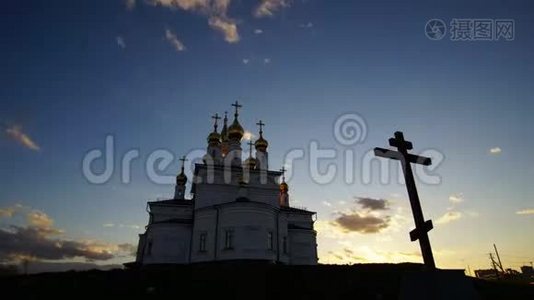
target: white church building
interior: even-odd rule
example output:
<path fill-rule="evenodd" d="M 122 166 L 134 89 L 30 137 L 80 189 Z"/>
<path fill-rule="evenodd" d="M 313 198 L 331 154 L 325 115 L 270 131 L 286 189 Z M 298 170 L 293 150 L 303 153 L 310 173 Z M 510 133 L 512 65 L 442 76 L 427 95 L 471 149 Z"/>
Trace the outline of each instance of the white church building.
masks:
<path fill-rule="evenodd" d="M 135 265 L 174 264 L 184 264 L 223 261 L 261 261 L 293 265 L 314 265 L 318 262 L 316 236 L 314 225 L 316 213 L 303 209 L 291 207 L 289 203 L 288 186 L 284 179 L 284 170 L 278 171 L 268 170 L 268 142 L 263 136 L 263 123 L 259 121 L 259 137 L 254 143 L 249 142 L 250 153 L 248 158 L 243 161 L 241 143 L 245 131 L 238 121 L 238 109 L 242 106 L 236 101 L 234 120 L 229 127 L 226 114 L 222 130 L 218 132 L 218 115 L 214 116 L 214 130 L 208 136 L 207 154 L 203 157 L 203 163 L 194 165 L 193 179 L 190 192 L 192 198 L 186 199 L 186 184 L 188 179 L 184 173 L 184 157 L 182 161 L 181 173 L 176 176 L 175 194 L 173 199 L 148 202 L 149 221 L 145 233 L 139 235 L 139 241 Z M 254 158 L 252 154 L 252 145 L 256 149 Z"/>

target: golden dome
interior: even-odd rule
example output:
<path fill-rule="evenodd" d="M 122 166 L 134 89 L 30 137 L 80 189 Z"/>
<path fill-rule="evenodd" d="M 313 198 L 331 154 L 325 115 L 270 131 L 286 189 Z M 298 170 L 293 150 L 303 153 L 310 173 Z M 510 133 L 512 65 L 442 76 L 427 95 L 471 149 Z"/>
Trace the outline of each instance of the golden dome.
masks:
<path fill-rule="evenodd" d="M 239 123 L 236 118 L 228 129 L 228 138 L 231 139 L 237 140 L 241 140 L 244 134 L 244 130 L 242 126 Z"/>
<path fill-rule="evenodd" d="M 283 192 L 287 193 L 288 191 L 288 185 L 285 181 L 281 183 L 279 187 L 281 192 Z"/>
<path fill-rule="evenodd" d="M 208 143 L 219 143 L 220 141 L 220 134 L 215 131 L 210 133 L 207 139 Z"/>
<path fill-rule="evenodd" d="M 268 146 L 268 141 L 264 139 L 262 135 L 260 135 L 260 137 L 256 140 L 255 145 L 256 149 L 259 150 L 265 150 Z"/>
<path fill-rule="evenodd" d="M 251 157 L 250 157 L 245 160 L 244 165 L 250 169 L 254 169 L 256 165 L 256 163 L 257 163 L 255 158 Z"/>
<path fill-rule="evenodd" d="M 185 185 L 187 181 L 187 177 L 183 172 L 183 170 L 178 176 L 177 174 L 176 181 L 177 185 Z"/>

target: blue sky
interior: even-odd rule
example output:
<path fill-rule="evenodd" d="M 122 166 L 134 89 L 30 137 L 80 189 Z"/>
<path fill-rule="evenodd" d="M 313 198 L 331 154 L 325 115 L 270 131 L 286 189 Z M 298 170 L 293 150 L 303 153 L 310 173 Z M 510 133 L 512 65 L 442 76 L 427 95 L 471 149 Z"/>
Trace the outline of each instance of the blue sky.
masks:
<path fill-rule="evenodd" d="M 531 261 L 534 243 L 527 230 L 534 225 L 531 179 L 534 175 L 531 132 L 533 122 L 534 8 L 529 1 L 414 1 L 406 3 L 395 1 L 271 1 L 270 10 L 259 12 L 261 1 L 230 1 L 226 8 L 188 7 L 185 0 L 171 8 L 168 1 L 135 1 L 129 9 L 124 1 L 3 1 L 0 5 L 0 65 L 0 118 L 3 134 L 0 140 L 0 209 L 19 205 L 44 212 L 71 239 L 134 244 L 147 220 L 145 201 L 172 195 L 173 185 L 152 184 L 142 168 L 147 156 L 156 149 L 169 149 L 178 156 L 203 147 L 211 126 L 210 114 L 224 112 L 236 98 L 244 104 L 240 119 L 245 128 L 256 134 L 255 122 L 259 119 L 266 121 L 265 136 L 269 141 L 270 163 L 275 170 L 282 166 L 285 153 L 295 148 L 308 149 L 310 141 L 317 141 L 322 148 L 333 148 L 340 155 L 349 148 L 356 152 L 356 174 L 360 169 L 360 158 L 375 146 L 387 147 L 387 139 L 397 130 L 402 130 L 417 150 L 434 149 L 446 157 L 434 172 L 443 179 L 439 185 L 418 184 L 426 217 L 435 221 L 453 211 L 455 218 L 435 226 L 431 234 L 438 264 L 445 267 L 488 266 L 487 253 L 495 241 L 511 267 Z M 302 205 L 318 212 L 320 257 L 323 262 L 344 263 L 350 262 L 419 260 L 417 244 L 409 242 L 408 232 L 413 226 L 403 184 L 361 183 L 345 184 L 341 177 L 326 185 L 315 183 L 304 159 L 292 166 L 291 197 L 295 205 Z M 454 18 L 514 19 L 516 38 L 512 41 L 451 41 L 448 36 L 437 42 L 425 37 L 425 22 L 436 17 L 448 23 Z M 131 184 L 121 184 L 118 159 L 112 179 L 104 185 L 92 185 L 83 176 L 81 168 L 84 155 L 93 148 L 103 149 L 107 134 L 115 136 L 117 158 L 131 149 L 138 149 L 142 156 L 133 163 Z M 385 230 L 375 233 L 346 232 L 333 225 L 338 215 L 361 210 L 354 197 L 388 199 L 391 209 L 381 212 L 359 212 L 392 219 Z M 331 130 L 336 118 L 353 111 L 366 120 L 367 136 L 363 143 L 350 148 L 337 143 Z M 0 218 L 2 226 L 26 221 L 5 217 Z M 180 167 L 177 161 L 164 172 L 174 175 Z M 34 142 L 33 150 L 21 139 L 22 134 Z M 354 258 L 341 255 L 348 248 L 355 252 Z M 220 20 L 225 30 L 212 24 Z M 451 195 L 464 201 L 450 200 Z"/>

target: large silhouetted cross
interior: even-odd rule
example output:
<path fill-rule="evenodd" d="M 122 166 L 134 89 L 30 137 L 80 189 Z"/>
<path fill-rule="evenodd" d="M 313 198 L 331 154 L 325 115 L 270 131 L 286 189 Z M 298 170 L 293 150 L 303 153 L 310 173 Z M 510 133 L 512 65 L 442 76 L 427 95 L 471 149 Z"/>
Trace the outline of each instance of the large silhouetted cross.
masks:
<path fill-rule="evenodd" d="M 429 238 L 427 233 L 433 228 L 431 219 L 425 222 L 413 174 L 410 163 L 421 164 L 426 166 L 431 165 L 431 158 L 409 154 L 407 150 L 412 150 L 413 146 L 411 142 L 405 140 L 402 132 L 396 131 L 393 138 L 388 139 L 391 147 L 396 147 L 398 151 L 375 147 L 374 152 L 376 156 L 399 160 L 401 161 L 403 171 L 416 228 L 410 232 L 410 237 L 411 241 L 419 240 L 421 251 L 425 265 L 430 269 L 435 269 L 435 264 Z"/>

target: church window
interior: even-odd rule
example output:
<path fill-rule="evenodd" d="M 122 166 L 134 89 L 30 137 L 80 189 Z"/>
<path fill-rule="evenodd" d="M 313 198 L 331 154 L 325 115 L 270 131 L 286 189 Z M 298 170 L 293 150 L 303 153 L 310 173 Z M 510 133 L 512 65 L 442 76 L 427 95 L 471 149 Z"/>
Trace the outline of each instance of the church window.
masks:
<path fill-rule="evenodd" d="M 272 232 L 268 232 L 268 248 L 269 250 L 273 250 L 274 246 L 273 239 L 273 234 Z"/>
<path fill-rule="evenodd" d="M 147 255 L 151 255 L 152 254 L 152 250 L 153 244 L 152 240 L 149 240 L 147 250 Z"/>
<path fill-rule="evenodd" d="M 199 247 L 199 251 L 202 252 L 206 252 L 206 243 L 207 233 L 201 233 L 200 236 Z"/>
<path fill-rule="evenodd" d="M 225 249 L 233 249 L 234 235 L 234 231 L 232 230 L 226 230 L 225 233 Z"/>

